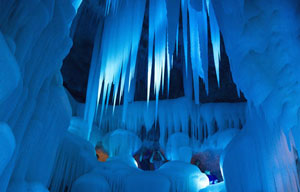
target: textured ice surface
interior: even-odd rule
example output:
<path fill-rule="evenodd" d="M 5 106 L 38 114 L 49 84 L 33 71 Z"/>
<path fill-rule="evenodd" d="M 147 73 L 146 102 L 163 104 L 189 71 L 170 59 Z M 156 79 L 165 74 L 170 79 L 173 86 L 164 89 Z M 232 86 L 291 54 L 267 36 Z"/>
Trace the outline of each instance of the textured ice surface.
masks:
<path fill-rule="evenodd" d="M 10 95 L 17 86 L 20 80 L 20 70 L 16 60 L 15 61 L 14 53 L 15 49 L 14 46 L 15 46 L 13 41 L 9 39 L 10 45 L 6 42 L 5 38 L 1 32 L 0 30 L 0 50 L 1 54 L 0 63 L 1 68 L 0 73 L 0 104 Z"/>
<path fill-rule="evenodd" d="M 10 128 L 6 123 L 0 122 L 0 162 L 0 174 L 2 174 L 2 173 L 9 161 L 10 161 L 14 151 L 16 143 L 15 138 Z"/>
<path fill-rule="evenodd" d="M 230 60 L 230 66 L 233 79 L 244 94 L 250 104 L 247 124 L 240 134 L 228 146 L 225 151 L 223 169 L 225 184 L 228 191 L 297 191 L 299 187 L 299 182 L 295 164 L 295 156 L 292 148 L 299 150 L 299 141 L 298 137 L 299 127 L 300 90 L 299 83 L 300 66 L 298 61 L 300 49 L 299 38 L 299 13 L 297 7 L 299 7 L 299 1 L 283 1 L 271 0 L 267 2 L 258 0 L 249 1 L 238 0 L 222 1 L 212 0 L 212 2 L 225 45 L 226 51 Z M 240 178 L 238 183 L 236 178 Z"/>
<path fill-rule="evenodd" d="M 226 192 L 225 183 L 223 182 L 221 182 L 219 183 L 207 186 L 206 188 L 200 190 L 199 192 Z"/>
<path fill-rule="evenodd" d="M 57 155 L 56 159 L 56 163 L 52 174 L 50 186 L 50 191 L 54 192 L 61 191 L 70 191 L 72 183 L 80 176 L 86 173 L 90 170 L 96 165 L 97 161 L 94 148 L 91 144 L 82 138 L 78 136 L 68 133 L 59 146 Z"/>
<path fill-rule="evenodd" d="M 124 190 L 126 192 L 165 192 L 170 191 L 171 183 L 170 185 L 170 180 L 166 177 L 153 171 L 139 171 L 141 172 L 136 172 L 132 174 L 131 174 L 126 178 Z"/>
<path fill-rule="evenodd" d="M 218 132 L 211 136 L 207 138 L 200 147 L 199 149 L 196 150 L 205 151 L 206 149 L 215 150 L 224 150 L 234 137 L 239 134 L 240 130 L 236 128 L 231 128 L 233 129 L 229 129 L 222 131 Z"/>
<path fill-rule="evenodd" d="M 141 145 L 141 141 L 139 137 L 133 132 L 126 130 L 118 129 L 116 130 L 111 132 L 104 136 L 103 140 L 102 141 L 105 151 L 107 151 L 110 157 L 117 156 L 128 156 L 133 155 L 136 151 L 140 149 Z"/>
<path fill-rule="evenodd" d="M 25 180 L 29 183 L 39 183 L 46 187 L 50 181 L 50 177 L 54 163 L 57 146 L 67 129 L 71 115 L 71 111 L 68 99 L 63 88 L 60 70 L 63 60 L 71 48 L 72 42 L 69 36 L 69 27 L 76 11 L 72 5 L 72 1 L 67 0 L 43 1 L 21 1 L 11 0 L 11 1 L 0 1 L 0 50 L 1 54 L 0 63 L 0 121 L 8 124 L 15 138 L 16 144 L 12 156 L 4 170 L 2 170 L 0 177 L 0 191 L 7 191 L 8 185 L 12 188 L 14 184 Z M 5 141 L 1 136 L 0 141 Z"/>
<path fill-rule="evenodd" d="M 110 187 L 107 182 L 105 178 L 100 174 L 93 173 L 89 173 L 80 177 L 72 184 L 72 188 L 71 192 L 82 192 L 86 191 L 91 192 L 111 192 Z"/>
<path fill-rule="evenodd" d="M 189 163 L 191 159 L 192 153 L 190 146 L 190 140 L 188 136 L 188 135 L 181 133 L 175 133 L 169 137 L 166 147 L 166 156 L 168 160 L 179 160 Z"/>
<path fill-rule="evenodd" d="M 70 125 L 68 129 L 69 132 L 73 133 L 73 134 L 83 138 L 83 139 L 87 139 L 88 137 L 87 132 L 86 130 L 88 129 L 88 125 L 87 121 L 84 120 L 80 117 L 72 117 L 71 122 L 70 120 Z"/>
<path fill-rule="evenodd" d="M 168 137 L 174 133 L 181 132 L 188 135 L 190 130 L 192 140 L 197 139 L 201 141 L 213 134 L 217 131 L 221 131 L 230 128 L 241 128 L 245 122 L 245 111 L 246 103 L 219 103 L 203 104 L 197 105 L 188 98 L 185 97 L 171 100 L 162 100 L 159 105 L 157 118 L 160 128 L 160 143 L 163 148 L 168 141 Z M 123 110 L 122 106 L 116 106 L 115 108 L 114 115 L 110 115 L 113 109 L 112 105 L 108 107 L 102 118 L 102 123 L 99 127 L 99 131 L 110 132 L 117 129 L 126 129 L 138 134 L 139 134 L 143 125 L 148 132 L 155 123 L 155 113 L 156 105 L 155 101 L 150 101 L 148 108 L 146 102 L 141 101 L 128 104 L 126 116 L 123 118 L 127 119 L 124 123 L 122 120 L 123 114 Z M 95 130 L 95 134 L 99 134 Z"/>

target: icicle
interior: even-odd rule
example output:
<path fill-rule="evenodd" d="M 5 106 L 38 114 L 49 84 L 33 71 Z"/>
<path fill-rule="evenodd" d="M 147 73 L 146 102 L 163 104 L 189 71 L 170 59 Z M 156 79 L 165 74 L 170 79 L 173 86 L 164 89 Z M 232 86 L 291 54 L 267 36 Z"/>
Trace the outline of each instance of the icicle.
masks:
<path fill-rule="evenodd" d="M 205 1 L 207 0 L 202 0 L 202 11 L 199 12 L 198 27 L 200 40 L 200 44 L 201 56 L 202 64 L 204 75 L 203 79 L 205 84 L 205 89 L 208 96 L 209 87 L 208 80 L 208 33 L 207 14 Z"/>
<path fill-rule="evenodd" d="M 82 0 L 74 0 L 72 3 L 73 6 L 76 12 L 78 11 L 78 9 L 80 6 L 82 2 Z"/>
<path fill-rule="evenodd" d="M 153 0 L 150 0 L 149 3 L 149 28 L 148 45 L 148 66 L 147 91 L 147 106 L 149 105 L 150 93 L 151 81 L 152 69 L 153 55 L 154 37 L 155 21 L 154 19 L 156 18 L 154 16 L 151 16 L 155 13 L 153 13 L 155 10 L 155 3 L 157 3 Z"/>
<path fill-rule="evenodd" d="M 201 14 L 195 10 L 194 9 L 190 4 L 188 4 L 189 14 L 190 34 L 190 38 L 191 56 L 191 60 L 193 75 L 194 89 L 194 93 L 195 103 L 199 105 L 199 77 L 203 78 L 204 76 L 202 66 L 201 54 L 200 47 L 199 37 L 198 20 L 200 20 Z"/>
<path fill-rule="evenodd" d="M 108 15 L 112 9 L 113 14 L 114 13 L 116 13 L 118 8 L 119 8 L 119 4 L 120 5 L 123 3 L 122 0 L 107 0 L 106 3 L 106 9 L 105 14 Z"/>
<path fill-rule="evenodd" d="M 186 70 L 186 74 L 188 70 L 187 71 L 188 66 L 187 68 L 188 62 L 188 32 L 187 15 L 187 0 L 181 0 L 182 17 L 183 29 L 183 35 L 184 53 Z"/>
<path fill-rule="evenodd" d="M 100 80 L 98 77 L 100 73 L 99 57 L 100 49 L 101 37 L 102 33 L 103 25 L 100 23 L 97 28 L 97 29 L 93 51 L 92 59 L 91 64 L 89 75 L 87 91 L 86 98 L 86 102 L 85 109 L 84 118 L 88 123 L 88 128 L 87 132 L 88 138 L 87 138 L 88 140 L 91 132 L 95 114 L 96 110 L 98 106 L 98 101 L 99 93 L 102 87 L 102 80 L 100 84 Z"/>
<path fill-rule="evenodd" d="M 212 4 L 212 3 L 209 2 L 208 5 L 209 6 L 208 9 L 210 21 L 211 37 L 211 38 L 213 49 L 214 60 L 216 73 L 218 84 L 218 86 L 220 86 L 219 71 L 220 52 L 220 33 L 219 28 Z"/>
<path fill-rule="evenodd" d="M 177 33 L 179 32 L 177 32 L 179 24 L 180 6 L 180 0 L 166 0 L 167 5 L 167 9 L 168 27 L 168 48 L 169 58 L 168 58 L 170 61 L 175 49 L 175 46 L 176 38 L 178 43 Z"/>
<path fill-rule="evenodd" d="M 168 44 L 167 46 L 167 97 L 169 97 L 170 80 L 170 74 L 171 66 L 170 61 L 172 61 L 172 57 L 174 56 L 170 56 L 170 54 L 168 50 L 169 50 L 168 48 Z"/>
<path fill-rule="evenodd" d="M 166 54 L 167 34 L 167 15 L 166 4 L 165 0 L 150 0 L 149 11 L 149 32 L 148 67 L 148 82 L 147 103 L 149 103 L 150 87 L 151 78 L 152 62 L 153 58 L 152 57 L 153 46 L 155 43 L 154 50 L 154 91 L 156 95 L 156 99 L 158 103 L 158 101 L 161 84 L 163 87 L 164 71 Z M 154 38 L 155 35 L 155 40 Z"/>
<path fill-rule="evenodd" d="M 178 52 L 179 46 L 178 42 L 179 32 L 179 24 L 177 27 L 176 40 L 176 56 L 178 56 Z"/>
<path fill-rule="evenodd" d="M 136 63 L 137 56 L 140 39 L 142 31 L 142 26 L 144 18 L 144 14 L 145 10 L 146 0 L 136 0 L 134 6 L 134 7 L 138 7 L 142 10 L 136 11 L 134 11 L 134 15 L 133 18 L 134 18 L 133 22 L 133 26 L 137 26 L 132 28 L 132 40 L 130 64 L 129 80 L 129 84 L 128 89 L 130 89 L 131 84 L 131 80 L 133 79 L 135 71 Z"/>

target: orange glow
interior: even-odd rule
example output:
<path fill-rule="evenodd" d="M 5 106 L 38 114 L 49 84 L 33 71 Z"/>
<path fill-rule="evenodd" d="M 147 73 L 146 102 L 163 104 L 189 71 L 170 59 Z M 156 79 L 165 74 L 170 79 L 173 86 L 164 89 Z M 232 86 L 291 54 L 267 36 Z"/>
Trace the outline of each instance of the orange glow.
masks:
<path fill-rule="evenodd" d="M 97 148 L 96 153 L 98 157 L 98 161 L 105 162 L 109 156 L 107 156 L 109 155 L 100 149 L 98 149 Z"/>

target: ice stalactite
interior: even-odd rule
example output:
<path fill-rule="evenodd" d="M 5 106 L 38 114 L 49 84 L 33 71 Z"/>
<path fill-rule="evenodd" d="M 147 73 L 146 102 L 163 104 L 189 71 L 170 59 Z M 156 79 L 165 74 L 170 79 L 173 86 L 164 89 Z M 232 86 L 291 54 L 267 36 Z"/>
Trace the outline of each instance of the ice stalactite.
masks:
<path fill-rule="evenodd" d="M 189 3 L 188 6 L 189 13 L 190 37 L 190 54 L 192 67 L 193 75 L 194 95 L 196 105 L 197 104 L 199 104 L 199 77 L 203 78 L 204 76 L 204 72 L 203 72 L 201 55 L 199 37 L 199 31 L 198 20 L 201 20 L 200 16 L 201 16 Z"/>
<path fill-rule="evenodd" d="M 75 9 L 76 13 L 77 11 L 80 6 L 82 2 L 82 0 L 73 0 L 72 4 Z"/>
<path fill-rule="evenodd" d="M 149 41 L 148 68 L 154 60 L 154 90 L 156 97 L 156 109 L 155 113 L 157 116 L 157 109 L 158 105 L 159 93 L 160 89 L 164 87 L 164 76 L 166 61 L 167 34 L 168 21 L 167 20 L 167 9 L 165 0 L 150 0 L 149 11 Z M 148 91 L 150 91 L 151 72 L 148 71 L 150 78 L 148 75 Z M 154 58 L 151 57 L 154 52 Z M 151 93 L 147 92 L 148 96 Z M 166 70 L 170 70 L 169 68 Z M 148 101 L 149 103 L 149 98 Z"/>
<path fill-rule="evenodd" d="M 199 35 L 200 43 L 200 47 L 201 57 L 203 72 L 203 78 L 207 95 L 208 95 L 209 82 L 208 81 L 208 30 L 207 15 L 207 11 L 204 0 L 202 0 L 202 7 L 200 12 L 198 12 L 199 16 L 198 20 L 197 18 L 198 24 Z"/>
<path fill-rule="evenodd" d="M 188 62 L 188 15 L 188 0 L 181 0 L 181 9 L 182 17 L 183 33 L 183 37 L 184 51 L 185 65 L 186 75 L 188 72 L 187 68 Z"/>
<path fill-rule="evenodd" d="M 215 12 L 212 3 L 208 3 L 208 7 L 207 7 L 209 15 L 210 23 L 211 37 L 211 41 L 212 43 L 214 60 L 216 73 L 218 84 L 220 86 L 219 68 L 220 54 L 220 33 L 219 28 L 215 14 Z"/>
<path fill-rule="evenodd" d="M 168 26 L 167 49 L 168 53 L 167 54 L 168 60 L 167 64 L 168 80 L 168 93 L 169 93 L 170 73 L 170 67 L 174 66 L 173 65 L 173 55 L 175 48 L 176 44 L 178 46 L 178 29 L 179 25 L 180 5 L 180 0 L 168 0 L 166 1 L 167 5 L 167 12 Z M 177 46 L 176 51 L 178 51 L 178 48 Z"/>
<path fill-rule="evenodd" d="M 158 106 L 158 102 L 160 89 L 163 88 L 165 66 L 166 64 L 166 58 L 167 36 L 167 29 L 168 25 L 167 16 L 167 9 L 165 0 L 150 0 L 149 4 L 149 39 L 148 70 L 149 70 L 152 70 L 150 66 L 154 60 L 154 90 L 156 97 L 156 109 Z M 149 102 L 151 74 L 152 73 L 148 71 L 148 102 Z M 151 57 L 154 52 L 154 58 Z M 157 115 L 157 109 L 156 112 Z"/>
<path fill-rule="evenodd" d="M 103 33 L 101 33 L 102 26 L 100 25 L 96 36 L 92 59 L 88 85 L 86 111 L 85 109 L 85 118 L 89 123 L 88 136 L 90 133 L 95 114 L 97 110 L 102 114 L 107 107 L 110 97 L 110 93 L 113 92 L 113 104 L 115 105 L 117 101 L 118 90 L 120 89 L 119 96 L 119 103 L 124 92 L 129 92 L 131 85 L 130 86 L 131 81 L 134 77 L 135 67 L 138 48 L 141 34 L 146 0 L 131 0 L 130 2 L 122 1 L 108 1 L 108 6 L 112 7 L 117 6 L 121 7 L 115 12 L 110 12 L 106 18 L 104 24 Z M 101 108 L 98 109 L 99 103 L 101 103 Z M 125 86 L 128 90 L 123 90 Z"/>
<path fill-rule="evenodd" d="M 126 0 L 122 1 L 124 0 L 107 0 L 106 3 L 106 9 L 105 13 L 108 15 L 110 12 L 114 14 L 115 13 L 116 13 L 119 7 L 122 3 L 123 2 L 127 3 L 126 2 Z"/>

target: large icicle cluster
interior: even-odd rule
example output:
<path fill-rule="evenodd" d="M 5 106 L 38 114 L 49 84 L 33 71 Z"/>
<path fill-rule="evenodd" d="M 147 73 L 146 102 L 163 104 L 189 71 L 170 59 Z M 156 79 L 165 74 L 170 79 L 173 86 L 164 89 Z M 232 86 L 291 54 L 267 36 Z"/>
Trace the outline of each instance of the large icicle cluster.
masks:
<path fill-rule="evenodd" d="M 121 101 L 122 95 L 124 91 L 124 105 L 128 101 L 127 97 L 131 93 L 134 86 L 130 84 L 134 76 L 138 48 L 142 27 L 146 0 L 131 0 L 129 1 L 122 1 L 120 8 L 117 12 L 111 12 L 106 18 L 102 33 L 102 24 L 99 25 L 95 41 L 88 85 L 86 110 L 85 111 L 85 119 L 87 119 L 89 123 L 88 137 L 89 137 L 92 125 L 94 119 L 94 115 L 98 109 L 98 105 L 101 99 L 101 115 L 107 106 L 110 98 L 111 90 L 113 93 L 113 104 L 115 105 L 117 101 L 117 96 L 119 91 L 119 102 Z"/>
<path fill-rule="evenodd" d="M 170 79 L 170 71 L 172 67 L 173 59 L 173 53 L 178 51 L 178 41 L 180 6 L 182 16 L 184 51 L 184 58 L 186 69 L 186 75 L 193 76 L 194 93 L 195 103 L 199 105 L 199 78 L 203 78 L 208 93 L 208 15 L 210 23 L 211 39 L 213 47 L 215 66 L 218 82 L 219 84 L 220 35 L 217 22 L 212 5 L 209 0 L 194 1 L 192 0 L 149 0 L 149 7 L 148 67 L 147 84 L 147 101 L 149 104 L 151 81 L 153 75 L 154 79 L 154 90 L 156 97 L 156 104 L 155 115 L 157 118 L 159 94 L 165 88 L 164 80 L 167 73 L 167 93 L 169 93 Z M 138 47 L 141 34 L 146 2 L 145 0 L 108 0 L 106 6 L 106 16 L 104 26 L 100 24 L 96 35 L 88 85 L 85 118 L 89 123 L 88 138 L 89 136 L 95 115 L 99 110 L 100 116 L 100 122 L 103 113 L 107 108 L 111 93 L 112 91 L 113 99 L 113 106 L 115 106 L 118 97 L 120 102 L 123 95 L 124 107 L 126 109 L 129 101 L 133 101 L 135 86 L 135 81 L 134 77 Z M 190 75 L 188 69 L 191 62 L 191 67 L 192 71 Z M 126 115 L 126 110 L 123 111 L 123 122 Z"/>

